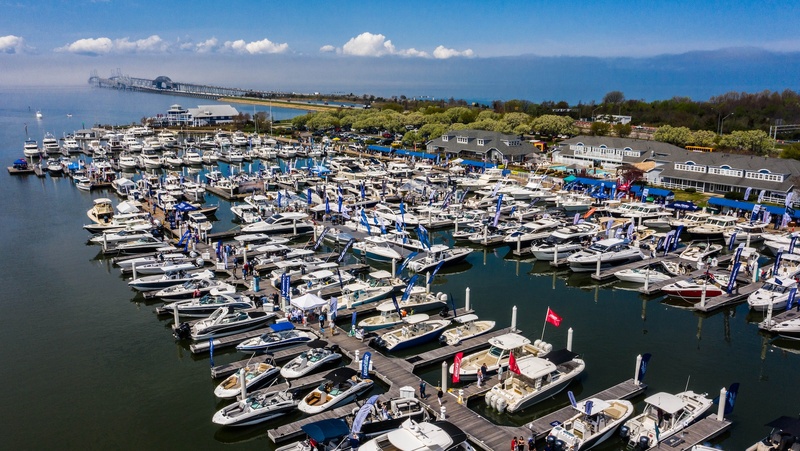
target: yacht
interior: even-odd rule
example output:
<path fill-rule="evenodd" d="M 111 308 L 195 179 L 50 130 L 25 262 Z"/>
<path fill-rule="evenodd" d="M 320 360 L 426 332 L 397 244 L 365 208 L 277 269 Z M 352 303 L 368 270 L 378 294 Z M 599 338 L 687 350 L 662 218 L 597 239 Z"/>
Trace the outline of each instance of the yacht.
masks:
<path fill-rule="evenodd" d="M 339 351 L 339 347 L 335 345 L 328 347 L 325 341 L 315 340 L 307 343 L 309 349 L 282 366 L 280 372 L 281 376 L 288 380 L 292 379 L 296 379 L 315 372 L 327 365 L 337 362 L 343 357 Z"/>
<path fill-rule="evenodd" d="M 263 326 L 276 317 L 275 313 L 256 310 L 247 312 L 241 311 L 235 311 L 231 312 L 227 307 L 220 307 L 208 317 L 200 320 L 189 326 L 188 323 L 183 323 L 176 329 L 175 334 L 178 338 L 183 339 L 190 337 L 195 341 L 199 341 L 206 340 L 210 338 L 217 338 L 249 331 Z"/>
<path fill-rule="evenodd" d="M 399 329 L 385 333 L 375 340 L 376 345 L 385 349 L 389 352 L 398 351 L 436 340 L 441 336 L 445 328 L 450 324 L 450 320 L 445 319 L 437 320 L 431 320 L 427 314 L 417 314 L 404 317 L 404 325 Z"/>
<path fill-rule="evenodd" d="M 273 324 L 268 327 L 272 330 L 257 337 L 248 339 L 240 343 L 236 347 L 237 350 L 243 352 L 271 352 L 275 350 L 286 348 L 308 343 L 316 337 L 307 332 L 296 330 L 293 323 L 287 321 Z"/>
<path fill-rule="evenodd" d="M 94 198 L 92 208 L 87 211 L 87 215 L 93 223 L 102 224 L 110 222 L 114 215 L 114 210 L 111 199 L 107 198 Z"/>
<path fill-rule="evenodd" d="M 680 254 L 680 258 L 684 260 L 696 263 L 702 260 L 705 261 L 706 258 L 717 254 L 721 251 L 723 246 L 719 244 L 706 242 L 707 241 L 696 241 L 689 244 Z"/>
<path fill-rule="evenodd" d="M 381 262 L 399 261 L 403 259 L 402 255 L 391 246 L 387 240 L 380 236 L 366 236 L 363 241 L 352 244 L 352 250 L 355 255 L 369 259 Z"/>
<path fill-rule="evenodd" d="M 205 294 L 200 297 L 195 297 L 191 299 L 179 300 L 166 305 L 156 310 L 158 314 L 175 314 L 175 310 L 177 310 L 179 317 L 192 317 L 205 318 L 221 307 L 227 307 L 234 310 L 243 310 L 252 309 L 256 307 L 250 297 L 242 295 L 233 292 L 226 294 L 222 293 L 212 294 Z M 188 282 L 186 284 L 201 283 L 205 281 L 199 281 L 197 282 Z M 160 296 L 156 292 L 156 297 L 166 298 Z"/>
<path fill-rule="evenodd" d="M 710 216 L 706 223 L 686 229 L 686 232 L 696 239 L 702 239 L 711 240 L 724 238 L 724 233 L 732 231 L 737 225 L 737 218 L 732 216 Z"/>
<path fill-rule="evenodd" d="M 578 451 L 591 449 L 610 438 L 616 431 L 634 412 L 634 407 L 630 401 L 618 399 L 612 400 L 603 400 L 596 398 L 591 398 L 572 405 L 576 412 L 573 416 L 557 425 L 551 430 L 546 439 L 546 443 L 552 448 L 558 440 L 563 444 L 561 448 L 565 451 Z"/>
<path fill-rule="evenodd" d="M 686 229 L 692 227 L 700 226 L 706 222 L 711 216 L 711 214 L 702 211 L 700 212 L 688 212 L 684 215 L 678 218 L 668 221 L 669 225 L 672 229 L 676 229 L 682 226 Z"/>
<path fill-rule="evenodd" d="M 629 449 L 634 448 L 642 450 L 652 449 L 657 447 L 668 438 L 684 429 L 688 425 L 697 420 L 710 409 L 714 402 L 705 395 L 690 390 L 676 394 L 672 394 L 664 392 L 657 393 L 646 398 L 644 411 L 625 422 L 622 427 L 620 433 L 627 441 Z"/>
<path fill-rule="evenodd" d="M 520 411 L 553 396 L 561 391 L 581 374 L 585 368 L 585 362 L 574 353 L 566 349 L 549 352 L 545 357 L 529 356 L 516 359 L 516 363 L 519 369 L 519 374 L 510 371 L 506 378 L 492 387 L 485 397 L 486 404 L 501 413 L 505 411 L 512 413 Z"/>
<path fill-rule="evenodd" d="M 600 240 L 594 243 L 584 250 L 574 253 L 567 258 L 571 270 L 575 272 L 587 272 L 594 271 L 598 266 L 598 260 L 601 268 L 607 268 L 644 259 L 641 249 L 630 244 L 628 240 L 624 239 L 610 238 L 611 239 Z"/>
<path fill-rule="evenodd" d="M 433 245 L 425 254 L 412 260 L 408 264 L 409 270 L 420 273 L 434 269 L 441 264 L 444 266 L 456 264 L 465 260 L 474 249 L 467 247 L 457 247 L 451 248 L 444 245 Z"/>
<path fill-rule="evenodd" d="M 531 245 L 531 251 L 534 257 L 540 260 L 549 261 L 566 258 L 575 252 L 584 248 L 584 242 L 600 232 L 600 226 L 594 223 L 583 222 L 558 229 L 545 239 L 539 242 L 534 241 Z"/>
<path fill-rule="evenodd" d="M 168 272 L 161 275 L 156 275 L 141 277 L 128 282 L 129 286 L 139 291 L 155 291 L 176 285 L 181 285 L 188 281 L 203 279 L 213 279 L 215 275 L 212 271 L 204 270 L 205 271 L 193 272 L 178 271 L 172 272 Z"/>
<path fill-rule="evenodd" d="M 58 140 L 49 132 L 44 135 L 44 137 L 42 140 L 42 151 L 47 154 L 59 153 L 60 149 L 58 142 Z"/>
<path fill-rule="evenodd" d="M 249 426 L 273 419 L 293 411 L 300 401 L 295 399 L 291 391 L 284 391 L 259 393 L 233 403 L 216 412 L 212 418 L 213 423 L 224 426 Z"/>
<path fill-rule="evenodd" d="M 474 451 L 467 441 L 467 435 L 459 428 L 453 424 L 446 421 L 423 422 L 418 423 L 410 419 L 404 422 L 401 427 L 378 436 L 371 440 L 360 445 L 359 451 L 378 451 L 385 450 L 408 451 L 453 451 L 457 450 Z"/>
<path fill-rule="evenodd" d="M 288 234 L 296 235 L 313 232 L 313 224 L 307 220 L 308 215 L 300 212 L 287 212 L 285 213 L 277 213 L 261 221 L 243 226 L 241 230 L 244 233 Z"/>
<path fill-rule="evenodd" d="M 558 228 L 562 226 L 561 221 L 548 217 L 544 217 L 537 220 L 523 224 L 507 233 L 503 241 L 514 247 L 518 242 L 527 245 L 532 241 L 546 238 L 552 234 Z"/>
<path fill-rule="evenodd" d="M 220 295 L 232 295 L 236 294 L 236 287 L 232 285 L 222 281 L 214 279 L 202 279 L 190 280 L 179 285 L 172 286 L 156 291 L 154 296 L 167 302 L 177 300 L 191 298 L 208 294 L 213 297 L 205 299 L 206 304 L 202 304 L 195 299 L 187 306 L 187 310 L 201 309 L 205 306 L 214 307 L 211 311 L 205 311 L 202 316 L 206 317 L 219 307 Z M 231 296 L 234 298 L 230 302 L 236 309 L 239 301 L 235 301 L 239 296 Z M 184 309 L 178 305 L 179 311 Z"/>
<path fill-rule="evenodd" d="M 349 403 L 355 400 L 358 396 L 367 391 L 373 386 L 374 382 L 370 378 L 362 379 L 357 371 L 349 367 L 341 367 L 332 371 L 326 375 L 323 382 L 309 394 L 304 397 L 298 405 L 298 409 L 302 412 L 309 414 L 317 414 L 335 407 Z"/>
<path fill-rule="evenodd" d="M 395 279 L 390 272 L 383 270 L 370 272 L 368 281 L 356 280 L 347 284 L 342 287 L 342 293 L 339 297 L 338 307 L 341 309 L 346 308 L 352 308 L 361 305 L 382 300 L 401 287 L 403 284 L 399 279 Z"/>
<path fill-rule="evenodd" d="M 459 373 L 459 379 L 463 382 L 475 381 L 477 377 L 477 371 L 485 364 L 487 368 L 487 375 L 496 374 L 500 368 L 505 372 L 508 368 L 510 354 L 513 352 L 517 360 L 527 356 L 534 356 L 541 357 L 552 351 L 552 345 L 537 339 L 534 343 L 524 336 L 514 333 L 508 333 L 489 339 L 490 349 L 467 355 L 462 358 Z M 452 375 L 454 371 L 454 366 L 450 364 L 448 372 Z"/>
<path fill-rule="evenodd" d="M 733 243 L 744 243 L 757 242 L 765 240 L 766 229 L 771 224 L 763 222 L 750 222 L 748 223 L 741 223 L 735 226 L 733 229 L 724 231 L 723 236 L 726 242 L 730 243 L 731 237 L 733 237 Z"/>
<path fill-rule="evenodd" d="M 790 278 L 771 277 L 759 288 L 748 296 L 747 301 L 750 308 L 756 311 L 766 311 L 771 308 L 774 311 L 785 309 L 792 290 L 798 288 L 797 280 Z"/>
<path fill-rule="evenodd" d="M 443 334 L 439 337 L 439 342 L 444 345 L 456 346 L 464 340 L 478 336 L 491 331 L 495 327 L 496 321 L 480 320 L 478 316 L 474 314 L 466 314 L 464 315 L 456 316 L 453 321 L 459 324 L 454 328 L 445 330 Z"/>
<path fill-rule="evenodd" d="M 23 147 L 24 156 L 29 158 L 39 156 L 40 152 L 37 141 L 29 138 L 25 140 Z"/>

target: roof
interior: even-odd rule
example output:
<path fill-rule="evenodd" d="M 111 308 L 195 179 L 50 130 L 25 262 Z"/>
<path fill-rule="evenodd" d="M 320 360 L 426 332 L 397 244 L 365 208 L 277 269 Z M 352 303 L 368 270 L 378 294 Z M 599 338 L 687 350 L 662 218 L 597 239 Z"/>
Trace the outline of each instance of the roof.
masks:
<path fill-rule="evenodd" d="M 236 116 L 240 113 L 235 108 L 230 105 L 198 105 L 198 108 L 189 108 L 187 109 L 193 118 L 205 118 L 226 116 Z"/>
<path fill-rule="evenodd" d="M 369 273 L 369 276 L 375 279 L 382 279 L 391 278 L 392 274 L 388 271 L 384 270 L 380 270 Z"/>
<path fill-rule="evenodd" d="M 492 131 L 472 129 L 466 129 L 462 130 L 450 131 L 442 135 L 448 137 L 448 141 L 444 141 L 441 136 L 430 141 L 427 145 L 429 150 L 439 148 L 443 148 L 452 153 L 456 153 L 462 151 L 467 151 L 486 154 L 493 148 L 505 156 L 525 155 L 540 151 L 533 144 L 523 139 L 518 135 L 512 134 L 508 134 Z M 510 145 L 505 142 L 508 141 L 518 142 L 520 145 Z M 458 137 L 466 138 L 466 142 L 458 142 Z M 478 144 L 478 140 L 482 140 L 482 144 Z"/>
<path fill-rule="evenodd" d="M 574 408 L 581 412 L 586 412 L 586 403 L 590 402 L 592 403 L 591 410 L 592 413 L 600 412 L 612 406 L 609 402 L 595 398 L 589 398 L 589 399 L 578 402 Z"/>
<path fill-rule="evenodd" d="M 477 315 L 473 314 L 464 314 L 466 315 L 461 315 L 454 318 L 455 321 L 460 323 L 464 323 L 478 320 L 479 318 Z"/>
<path fill-rule="evenodd" d="M 322 420 L 301 426 L 301 430 L 306 433 L 309 437 L 318 442 L 323 442 L 332 438 L 336 438 L 348 435 L 350 430 L 349 426 L 345 420 L 338 418 Z"/>
<path fill-rule="evenodd" d="M 503 349 L 508 350 L 520 347 L 531 343 L 531 341 L 527 338 L 518 334 L 512 333 L 506 334 L 489 339 L 489 343 L 493 346 Z"/>
<path fill-rule="evenodd" d="M 707 204 L 716 206 L 740 209 L 750 211 L 752 211 L 755 203 L 735 200 L 718 197 L 710 197 Z M 767 210 L 770 214 L 777 215 L 782 215 L 786 212 L 786 208 L 770 205 L 762 205 L 761 208 Z M 792 217 L 800 217 L 800 211 L 795 211 Z"/>
<path fill-rule="evenodd" d="M 545 359 L 533 356 L 527 356 L 516 361 L 521 374 L 528 378 L 533 379 L 546 375 L 556 370 L 556 365 Z"/>
<path fill-rule="evenodd" d="M 645 187 L 648 191 L 648 195 L 653 196 L 660 196 L 665 197 L 674 196 L 674 193 L 671 191 L 666 189 L 651 187 Z M 630 192 L 638 195 L 642 192 L 643 188 L 639 185 L 632 185 L 630 188 Z"/>
<path fill-rule="evenodd" d="M 684 408 L 685 404 L 683 400 L 677 396 L 666 392 L 659 392 L 645 399 L 645 403 L 652 405 L 669 414 L 673 414 Z"/>
<path fill-rule="evenodd" d="M 429 320 L 429 315 L 422 313 L 418 314 L 410 315 L 406 317 L 405 317 L 404 321 L 409 324 L 415 324 Z"/>

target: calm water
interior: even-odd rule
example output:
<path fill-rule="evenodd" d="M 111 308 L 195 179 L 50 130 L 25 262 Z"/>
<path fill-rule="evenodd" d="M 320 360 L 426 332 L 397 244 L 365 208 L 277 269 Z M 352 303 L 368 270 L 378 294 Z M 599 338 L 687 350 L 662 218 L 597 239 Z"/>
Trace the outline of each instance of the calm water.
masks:
<path fill-rule="evenodd" d="M 4 352 L 0 380 L 5 387 L 0 419 L 8 448 L 100 448 L 133 449 L 209 447 L 224 443 L 243 448 L 272 449 L 264 425 L 235 431 L 219 430 L 209 418 L 222 405 L 213 397 L 208 357 L 194 357 L 171 338 L 168 320 L 157 320 L 150 305 L 127 288 L 117 269 L 100 257 L 97 247 L 86 245 L 85 214 L 93 199 L 108 193 L 84 193 L 74 188 L 68 179 L 9 176 L 4 170 L 0 176 L 0 229 L 3 233 L 0 273 L 4 325 L 0 329 Z M 704 317 L 611 285 L 598 286 L 589 277 L 554 271 L 547 265 L 507 258 L 508 248 L 474 252 L 465 264 L 437 275 L 434 290 L 452 293 L 462 305 L 466 286 L 471 288 L 472 304 L 481 317 L 497 320 L 499 328 L 509 325 L 512 305 L 519 308 L 518 326 L 532 339 L 539 338 L 548 305 L 565 319 L 560 328 L 547 325 L 544 339 L 563 347 L 569 326 L 575 330 L 574 349 L 585 357 L 588 367 L 581 382 L 571 387 L 579 399 L 633 376 L 635 356 L 646 351 L 654 354 L 646 379 L 650 392 L 683 390 L 688 380 L 690 389 L 716 394 L 720 388 L 738 380 L 742 387 L 733 415 L 734 429 L 719 443 L 727 450 L 742 450 L 767 432 L 762 424 L 780 415 L 796 415 L 800 390 L 796 385 L 800 356 L 771 345 L 759 332 L 745 305 Z M 88 89 L 0 90 L 0 157 L 6 166 L 20 156 L 26 122 L 30 136 L 40 141 L 46 130 L 58 136 L 97 122 L 124 124 L 167 110 L 174 102 L 190 107 L 204 100 Z M 506 424 L 521 424 L 545 411 L 567 404 L 564 394 L 519 416 L 492 418 Z M 428 369 L 423 375 L 432 385 L 439 384 L 440 366 Z M 237 359 L 235 352 L 214 357 L 217 364 Z M 230 215 L 221 213 L 218 230 L 228 229 Z M 34 111 L 42 111 L 45 119 L 36 122 Z M 449 240 L 448 234 L 438 234 L 436 240 Z M 618 449 L 616 442 L 602 449 Z"/>

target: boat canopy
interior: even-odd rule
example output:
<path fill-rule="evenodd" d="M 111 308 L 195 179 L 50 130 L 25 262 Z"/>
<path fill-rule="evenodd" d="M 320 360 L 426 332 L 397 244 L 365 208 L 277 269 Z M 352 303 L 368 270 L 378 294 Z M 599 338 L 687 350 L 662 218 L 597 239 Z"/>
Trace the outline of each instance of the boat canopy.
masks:
<path fill-rule="evenodd" d="M 517 360 L 517 364 L 520 370 L 520 374 L 532 380 L 549 374 L 557 369 L 555 364 L 545 359 L 533 356 L 528 356 Z"/>
<path fill-rule="evenodd" d="M 645 403 L 649 404 L 669 414 L 673 414 L 684 408 L 685 404 L 681 398 L 675 395 L 664 392 L 660 392 L 645 399 Z"/>
<path fill-rule="evenodd" d="M 520 347 L 532 343 L 529 339 L 518 334 L 510 333 L 489 339 L 490 345 L 503 349 L 508 350 Z"/>
<path fill-rule="evenodd" d="M 454 320 L 460 323 L 465 323 L 478 320 L 479 318 L 477 315 L 473 314 L 464 314 L 466 315 L 457 316 Z"/>
<path fill-rule="evenodd" d="M 787 432 L 795 436 L 800 436 L 800 419 L 792 417 L 786 416 L 782 416 L 766 424 L 768 426 L 782 431 Z"/>
<path fill-rule="evenodd" d="M 595 398 L 589 398 L 591 399 L 584 400 L 577 403 L 574 408 L 580 412 L 589 414 L 590 415 L 593 413 L 601 412 L 612 406 L 609 402 Z M 586 410 L 586 404 L 591 401 L 591 412 L 587 413 Z"/>
<path fill-rule="evenodd" d="M 288 321 L 283 321 L 285 322 L 274 323 L 276 324 L 271 324 L 269 327 L 275 332 L 285 331 L 295 329 L 294 324 Z"/>
<path fill-rule="evenodd" d="M 319 443 L 325 442 L 327 440 L 342 437 L 348 435 L 350 431 L 349 426 L 345 420 L 338 418 L 322 420 L 301 426 L 301 430 L 307 434 L 312 439 Z"/>
<path fill-rule="evenodd" d="M 316 339 L 318 340 L 313 340 L 306 343 L 306 345 L 310 348 L 317 349 L 326 347 L 329 343 L 325 341 Z"/>
<path fill-rule="evenodd" d="M 388 271 L 383 270 L 380 270 L 369 273 L 370 277 L 377 280 L 385 279 L 389 279 L 392 278 L 392 274 Z"/>
<path fill-rule="evenodd" d="M 418 314 L 416 314 L 407 316 L 404 320 L 406 323 L 411 324 L 416 324 L 429 320 L 429 315 L 422 313 Z"/>

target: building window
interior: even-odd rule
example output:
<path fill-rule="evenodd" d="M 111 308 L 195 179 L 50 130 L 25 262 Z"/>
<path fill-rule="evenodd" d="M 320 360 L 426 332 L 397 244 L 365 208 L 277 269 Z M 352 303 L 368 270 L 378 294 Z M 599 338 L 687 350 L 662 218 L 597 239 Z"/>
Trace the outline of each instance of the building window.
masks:
<path fill-rule="evenodd" d="M 692 162 L 688 162 L 685 164 L 675 163 L 674 167 L 676 170 L 693 172 L 704 173 L 706 172 L 706 166 L 697 166 Z"/>
<path fill-rule="evenodd" d="M 480 138 L 478 138 L 477 141 L 477 145 L 482 146 L 484 145 L 484 139 Z"/>
<path fill-rule="evenodd" d="M 457 143 L 463 144 L 467 144 L 468 142 L 468 137 L 462 136 L 457 136 Z"/>
<path fill-rule="evenodd" d="M 442 137 L 441 137 L 443 142 L 448 142 L 449 138 L 449 136 L 447 135 L 442 135 Z"/>

